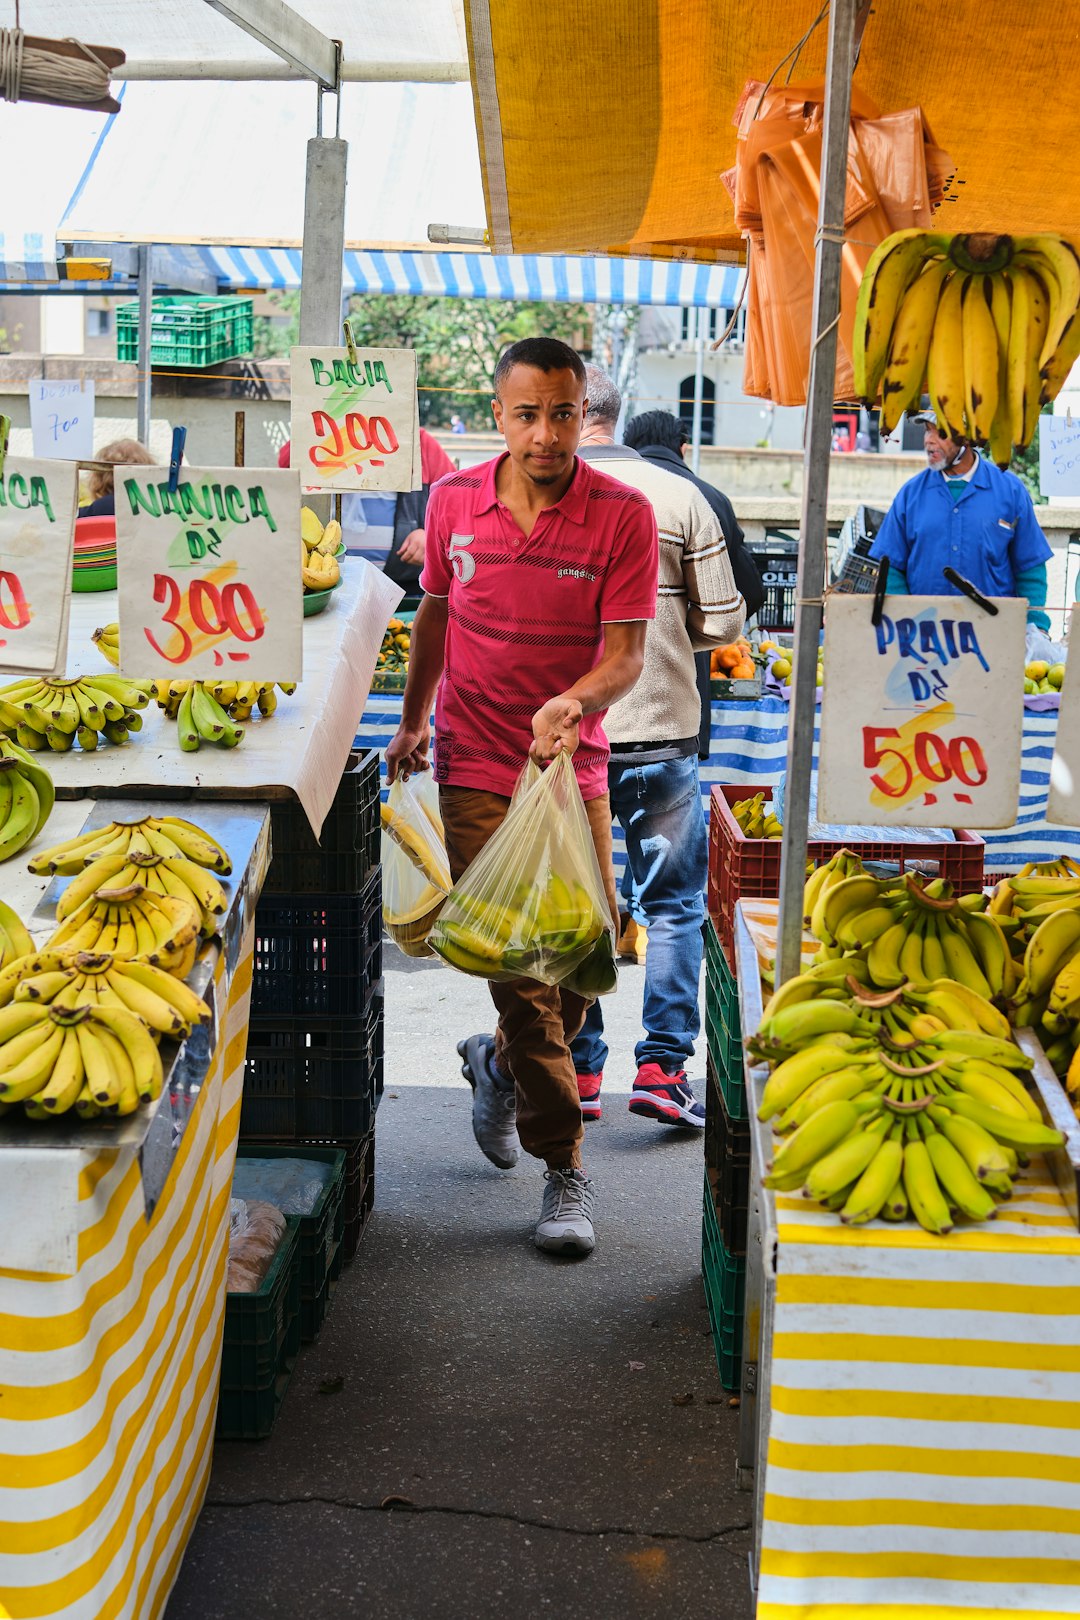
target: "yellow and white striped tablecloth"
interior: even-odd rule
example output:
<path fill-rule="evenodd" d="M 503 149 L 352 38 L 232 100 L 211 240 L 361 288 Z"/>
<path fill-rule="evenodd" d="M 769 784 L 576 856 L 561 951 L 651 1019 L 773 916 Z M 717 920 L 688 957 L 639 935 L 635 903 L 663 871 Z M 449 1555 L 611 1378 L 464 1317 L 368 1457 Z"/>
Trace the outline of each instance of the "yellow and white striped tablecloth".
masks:
<path fill-rule="evenodd" d="M 777 1198 L 778 1250 L 772 1365 L 772 1392 L 757 1620 L 1036 1620 L 1080 1614 L 1080 1236 L 1038 1160 L 993 1222 L 936 1239 L 913 1224 L 844 1228 L 836 1217 L 797 1197 Z"/>
<path fill-rule="evenodd" d="M 249 927 L 231 977 L 221 957 L 215 971 L 220 1038 L 160 1201 L 147 1221 L 137 1161 L 132 1152 L 102 1151 L 82 1171 L 79 1186 L 78 1267 L 71 1277 L 0 1271 L 0 1606 L 15 1620 L 153 1620 L 162 1613 L 205 1492 L 211 1460 L 220 1367 L 229 1198 L 238 1132 L 255 937 Z"/>

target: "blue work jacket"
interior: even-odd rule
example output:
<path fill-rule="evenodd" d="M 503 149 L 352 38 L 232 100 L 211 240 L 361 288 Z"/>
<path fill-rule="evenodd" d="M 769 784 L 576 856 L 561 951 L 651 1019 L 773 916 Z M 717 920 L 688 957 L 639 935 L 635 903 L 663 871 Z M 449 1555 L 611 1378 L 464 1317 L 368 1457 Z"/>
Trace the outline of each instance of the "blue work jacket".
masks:
<path fill-rule="evenodd" d="M 876 537 L 871 554 L 876 559 L 886 557 L 905 577 L 911 595 L 941 595 L 958 594 L 941 572 L 949 565 L 984 594 L 991 597 L 1017 595 L 1016 578 L 1026 570 L 1045 563 L 1053 554 L 1037 522 L 1029 494 L 1019 479 L 979 456 L 975 472 L 955 503 L 940 470 L 928 468 L 905 484 L 898 493 Z"/>

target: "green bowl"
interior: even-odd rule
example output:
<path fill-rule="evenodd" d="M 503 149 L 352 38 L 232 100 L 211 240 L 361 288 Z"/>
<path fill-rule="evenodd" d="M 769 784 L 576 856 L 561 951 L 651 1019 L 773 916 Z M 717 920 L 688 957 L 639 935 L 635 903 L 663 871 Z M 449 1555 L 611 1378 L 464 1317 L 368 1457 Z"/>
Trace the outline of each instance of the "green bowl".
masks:
<path fill-rule="evenodd" d="M 72 591 L 78 593 L 94 593 L 117 589 L 117 565 L 113 564 L 94 568 L 73 568 Z"/>
<path fill-rule="evenodd" d="M 305 591 L 303 598 L 303 616 L 308 617 L 317 615 L 323 612 L 329 604 L 333 591 L 338 588 L 343 581 L 339 580 L 335 585 L 322 591 L 310 592 Z"/>

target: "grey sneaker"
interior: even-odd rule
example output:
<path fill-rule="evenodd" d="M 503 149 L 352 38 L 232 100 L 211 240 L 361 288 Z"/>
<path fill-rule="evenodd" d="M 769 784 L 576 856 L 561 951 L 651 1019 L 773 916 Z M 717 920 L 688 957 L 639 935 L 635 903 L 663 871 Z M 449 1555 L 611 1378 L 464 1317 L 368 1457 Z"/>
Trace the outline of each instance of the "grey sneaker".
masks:
<path fill-rule="evenodd" d="M 580 1170 L 568 1168 L 545 1172 L 546 1182 L 540 1220 L 535 1230 L 534 1240 L 537 1247 L 549 1253 L 572 1255 L 587 1255 L 594 1249 L 595 1239 L 592 1221 L 593 1185 Z"/>
<path fill-rule="evenodd" d="M 520 1144 L 516 1128 L 516 1095 L 514 1086 L 503 1082 L 494 1069 L 494 1036 L 483 1034 L 470 1037 L 457 1045 L 458 1054 L 463 1059 L 462 1072 L 474 1092 L 472 1117 L 474 1136 L 484 1155 L 499 1168 L 510 1169 L 516 1164 L 520 1155 Z"/>

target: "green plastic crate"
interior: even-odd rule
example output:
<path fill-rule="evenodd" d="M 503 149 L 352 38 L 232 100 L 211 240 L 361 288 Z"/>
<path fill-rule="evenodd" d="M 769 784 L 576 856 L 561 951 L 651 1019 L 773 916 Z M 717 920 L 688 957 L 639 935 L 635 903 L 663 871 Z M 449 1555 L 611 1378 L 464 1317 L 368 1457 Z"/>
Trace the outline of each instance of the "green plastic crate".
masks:
<path fill-rule="evenodd" d="M 150 363 L 156 366 L 208 367 L 226 359 L 250 355 L 253 347 L 253 299 L 227 296 L 214 298 L 158 297 L 152 301 Z M 117 354 L 120 361 L 139 361 L 139 322 L 138 301 L 119 306 L 117 313 Z"/>
<path fill-rule="evenodd" d="M 259 1289 L 253 1293 L 226 1293 L 220 1390 L 215 1433 L 219 1439 L 260 1439 L 269 1435 L 285 1395 L 300 1346 L 300 1271 L 299 1267 L 300 1217 L 287 1217 L 285 1235 Z"/>
<path fill-rule="evenodd" d="M 344 1228 L 344 1204 L 347 1152 L 344 1147 L 306 1143 L 270 1144 L 257 1141 L 240 1142 L 237 1157 L 306 1159 L 332 1163 L 332 1174 L 310 1214 L 302 1217 L 289 1217 L 299 1221 L 300 1322 L 302 1342 L 312 1342 L 317 1336 L 328 1308 L 332 1282 L 341 1270 L 340 1251 Z"/>
<path fill-rule="evenodd" d="M 722 1386 L 729 1391 L 738 1391 L 740 1383 L 745 1306 L 745 1258 L 729 1256 L 721 1237 L 712 1181 L 706 1172 L 703 1201 L 702 1256 L 702 1274 L 711 1325 L 714 1351 Z"/>
<path fill-rule="evenodd" d="M 748 1118 L 745 1090 L 743 1054 L 737 983 L 726 957 L 713 918 L 706 921 L 706 976 L 705 1021 L 709 1054 L 716 1068 L 729 1117 L 735 1122 Z"/>

